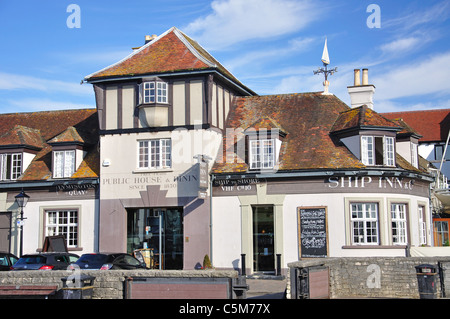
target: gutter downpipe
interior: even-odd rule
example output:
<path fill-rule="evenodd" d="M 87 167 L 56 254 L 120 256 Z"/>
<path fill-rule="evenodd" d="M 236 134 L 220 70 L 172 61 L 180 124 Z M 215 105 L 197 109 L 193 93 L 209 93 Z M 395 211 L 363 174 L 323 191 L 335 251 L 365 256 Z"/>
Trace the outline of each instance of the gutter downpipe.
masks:
<path fill-rule="evenodd" d="M 213 211 L 212 200 L 213 199 L 212 192 L 213 181 L 215 178 L 215 177 L 212 173 L 210 176 L 210 225 L 209 223 L 210 231 L 210 258 L 212 265 L 214 265 L 213 258 L 213 219 L 212 221 L 213 216 L 212 211 Z"/>

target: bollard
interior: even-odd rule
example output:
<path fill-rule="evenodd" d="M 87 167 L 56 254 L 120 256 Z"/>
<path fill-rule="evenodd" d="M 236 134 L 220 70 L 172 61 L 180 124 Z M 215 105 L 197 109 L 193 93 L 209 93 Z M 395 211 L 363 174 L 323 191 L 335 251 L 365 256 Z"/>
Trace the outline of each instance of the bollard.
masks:
<path fill-rule="evenodd" d="M 276 254 L 277 260 L 276 258 L 277 262 L 276 276 L 281 276 L 281 254 Z"/>
<path fill-rule="evenodd" d="M 241 254 L 241 274 L 242 276 L 246 276 L 246 267 L 245 256 L 246 256 L 245 254 Z"/>

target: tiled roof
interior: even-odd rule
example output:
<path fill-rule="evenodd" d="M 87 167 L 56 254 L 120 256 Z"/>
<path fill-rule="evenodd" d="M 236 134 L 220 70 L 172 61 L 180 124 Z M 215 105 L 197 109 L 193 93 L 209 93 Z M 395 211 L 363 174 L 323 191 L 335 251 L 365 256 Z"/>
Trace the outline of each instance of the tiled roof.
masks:
<path fill-rule="evenodd" d="M 423 137 L 417 132 L 402 119 L 400 118 L 395 118 L 397 119 L 392 119 L 390 120 L 403 129 L 401 131 L 397 133 L 397 136 L 414 136 L 418 138 L 419 138 Z"/>
<path fill-rule="evenodd" d="M 94 80 L 150 74 L 155 75 L 168 73 L 187 72 L 209 70 L 216 70 L 226 77 L 245 89 L 250 92 L 253 92 L 243 85 L 222 65 L 217 60 L 195 41 L 173 26 L 172 28 L 133 52 L 122 60 L 112 65 L 85 77 L 85 81 L 94 81 Z"/>
<path fill-rule="evenodd" d="M 381 115 L 371 109 L 366 105 L 358 107 L 349 110 L 341 113 L 334 124 L 331 130 L 333 132 L 347 131 L 347 130 L 367 128 L 382 128 L 395 129 L 399 130 L 402 128 L 399 125 L 387 119 Z"/>
<path fill-rule="evenodd" d="M 248 129 L 254 123 L 258 123 L 265 117 L 272 119 L 285 130 L 286 135 L 282 140 L 278 171 L 289 170 L 353 168 L 360 168 L 365 167 L 347 148 L 337 143 L 330 136 L 329 132 L 340 113 L 349 110 L 348 106 L 333 95 L 323 95 L 319 93 L 303 93 L 301 94 L 287 94 L 237 98 L 230 112 L 227 122 L 227 128 L 235 128 Z M 232 153 L 224 148 L 224 155 L 220 154 L 217 162 L 213 167 L 213 173 L 228 173 L 233 172 L 240 173 L 248 171 L 248 166 L 243 158 L 233 158 Z M 233 130 L 227 130 L 227 134 L 234 134 Z"/>
<path fill-rule="evenodd" d="M 401 119 L 411 127 L 419 134 L 423 136 L 420 140 L 420 142 L 435 142 L 444 141 L 445 143 L 450 127 L 450 109 L 438 109 L 434 110 L 413 111 L 405 112 L 400 112 L 382 113 L 382 115 L 389 119 Z"/>
<path fill-rule="evenodd" d="M 30 148 L 38 149 L 42 149 L 45 142 L 42 137 L 40 131 L 35 129 L 26 127 L 21 125 L 16 125 L 5 133 L 0 136 L 0 147 L 13 147 L 22 146 Z"/>
<path fill-rule="evenodd" d="M 8 145 L 17 145 L 17 141 L 23 141 L 22 145 L 29 145 L 40 149 L 26 170 L 19 179 L 24 181 L 41 180 L 46 180 L 52 177 L 51 169 L 52 161 L 52 148 L 49 142 L 83 142 L 87 147 L 87 153 L 77 172 L 71 178 L 95 178 L 99 176 L 99 157 L 96 144 L 98 140 L 98 121 L 96 109 L 81 109 L 77 110 L 49 111 L 43 112 L 22 113 L 0 114 L 0 144 L 4 147 Z M 29 133 L 25 139 L 23 136 L 24 131 Z"/>
<path fill-rule="evenodd" d="M 17 125 L 39 130 L 44 140 L 48 141 L 61 133 L 70 126 L 74 126 L 76 128 L 83 128 L 88 131 L 92 131 L 97 130 L 99 124 L 94 125 L 95 121 L 97 118 L 97 113 L 95 109 L 81 109 L 77 110 L 48 111 L 40 112 L 18 113 L 0 114 L 0 135 L 4 134 L 13 128 Z"/>
<path fill-rule="evenodd" d="M 279 130 L 282 134 L 287 134 L 286 129 L 285 129 L 278 123 L 273 119 L 271 117 L 265 116 L 263 118 L 259 119 L 254 123 L 249 126 L 246 130 L 247 131 L 253 130 L 257 131 L 261 130 L 265 130 L 267 131 L 275 129 Z"/>
<path fill-rule="evenodd" d="M 76 129 L 73 126 L 69 127 L 63 132 L 49 141 L 48 142 L 49 144 L 56 143 L 71 142 L 75 142 L 84 143 L 84 141 L 78 133 Z"/>
<path fill-rule="evenodd" d="M 228 117 L 226 135 L 224 141 L 223 153 L 219 154 L 213 168 L 213 173 L 248 173 L 249 169 L 244 157 L 249 155 L 235 154 L 236 145 L 226 145 L 227 141 L 238 141 L 241 137 L 235 132 L 243 132 L 253 126 L 267 123 L 261 126 L 266 129 L 282 127 L 287 136 L 281 138 L 282 144 L 280 152 L 278 172 L 284 171 L 328 169 L 359 169 L 367 167 L 347 149 L 332 132 L 356 128 L 384 128 L 399 131 L 401 127 L 366 107 L 351 109 L 334 95 L 325 95 L 319 93 L 307 93 L 244 97 L 237 98 L 233 104 Z M 397 166 L 404 169 L 418 171 L 397 153 Z"/>

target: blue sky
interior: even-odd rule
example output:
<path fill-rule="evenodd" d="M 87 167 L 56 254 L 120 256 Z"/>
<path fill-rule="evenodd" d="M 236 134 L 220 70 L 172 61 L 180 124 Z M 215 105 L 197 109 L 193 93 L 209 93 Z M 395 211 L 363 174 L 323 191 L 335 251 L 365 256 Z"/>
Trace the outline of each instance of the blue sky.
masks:
<path fill-rule="evenodd" d="M 342 1 L 324 0 L 133 0 L 126 1 L 106 0 L 34 0 L 12 1 L 0 0 L 0 112 L 5 113 L 95 107 L 95 98 L 91 84 L 79 84 L 84 77 L 127 56 L 133 47 L 142 45 L 146 34 L 161 34 L 173 26 L 178 28 L 197 41 L 249 88 L 262 95 L 271 94 L 322 91 L 323 76 L 312 74 L 321 64 L 323 46 L 326 37 L 332 67 L 338 67 L 338 72 L 330 77 L 330 91 L 349 105 L 347 86 L 353 85 L 353 68 L 369 68 L 369 82 L 377 87 L 374 99 L 376 111 L 382 112 L 442 108 L 450 108 L 450 0 L 377 1 L 349 0 Z M 70 4 L 78 4 L 80 27 L 70 28 L 67 23 L 74 11 L 67 9 Z M 379 10 L 369 10 L 374 3 Z M 372 22 L 380 22 L 378 27 L 373 27 Z"/>

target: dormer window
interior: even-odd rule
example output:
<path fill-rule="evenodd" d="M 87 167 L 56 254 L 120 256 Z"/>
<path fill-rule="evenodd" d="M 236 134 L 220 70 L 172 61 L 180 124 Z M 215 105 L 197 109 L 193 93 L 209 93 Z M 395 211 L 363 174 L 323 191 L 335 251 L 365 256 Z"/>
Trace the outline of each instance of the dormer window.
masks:
<path fill-rule="evenodd" d="M 139 104 L 152 104 L 156 103 L 167 104 L 168 102 L 168 86 L 166 82 L 156 81 L 147 81 L 140 84 L 139 89 L 140 95 Z"/>
<path fill-rule="evenodd" d="M 250 157 L 249 155 L 250 161 L 250 169 L 270 169 L 274 168 L 275 162 L 275 139 L 262 139 L 260 140 L 250 140 L 249 143 Z"/>
<path fill-rule="evenodd" d="M 0 154 L 0 180 L 2 181 L 15 180 L 19 178 L 22 173 L 22 153 L 6 153 L 4 154 Z"/>
<path fill-rule="evenodd" d="M 64 151 L 53 151 L 53 178 L 70 178 L 74 174 L 75 170 L 75 150 L 68 150 Z"/>
<path fill-rule="evenodd" d="M 250 170 L 272 170 L 276 168 L 282 143 L 282 139 L 287 135 L 286 131 L 274 120 L 269 117 L 263 117 L 247 128 L 244 132 L 246 136 L 246 144 L 248 165 Z"/>
<path fill-rule="evenodd" d="M 384 136 L 361 136 L 361 161 L 366 165 L 371 166 L 380 165 L 391 166 L 395 166 L 395 147 L 394 149 L 395 142 L 394 137 Z"/>

